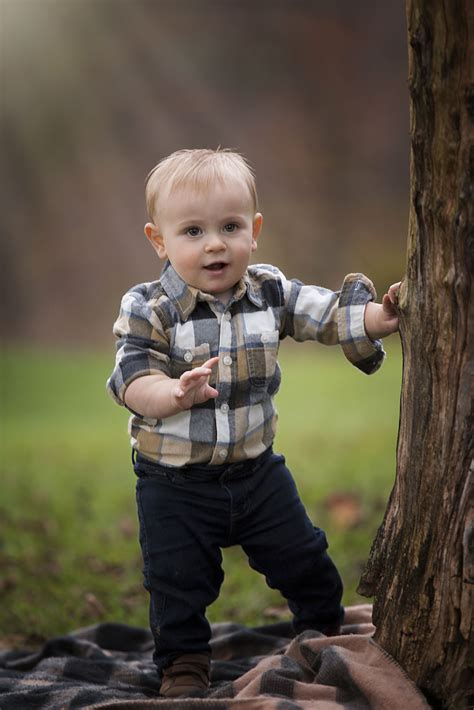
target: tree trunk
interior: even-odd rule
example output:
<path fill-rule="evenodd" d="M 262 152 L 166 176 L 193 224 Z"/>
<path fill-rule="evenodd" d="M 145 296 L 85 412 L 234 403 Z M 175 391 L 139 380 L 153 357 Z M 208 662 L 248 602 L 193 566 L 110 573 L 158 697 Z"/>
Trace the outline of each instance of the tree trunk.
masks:
<path fill-rule="evenodd" d="M 407 272 L 399 297 L 400 329 L 403 351 L 403 376 L 396 479 L 382 526 L 378 531 L 358 592 L 374 598 L 374 620 L 377 640 L 401 665 L 435 706 L 459 709 L 474 703 L 472 630 L 474 566 L 474 514 L 472 476 L 472 415 L 473 333 L 472 284 L 474 236 L 473 232 L 474 116 L 474 2 L 470 0 L 407 0 L 411 110 L 411 182 Z"/>

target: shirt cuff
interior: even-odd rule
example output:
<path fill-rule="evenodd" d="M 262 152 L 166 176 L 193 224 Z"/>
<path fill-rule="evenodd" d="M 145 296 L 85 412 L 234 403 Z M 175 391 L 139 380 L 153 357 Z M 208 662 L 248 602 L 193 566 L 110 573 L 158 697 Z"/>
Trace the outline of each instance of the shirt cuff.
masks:
<path fill-rule="evenodd" d="M 349 274 L 344 280 L 339 298 L 337 318 L 339 342 L 347 359 L 359 369 L 367 374 L 372 374 L 382 366 L 385 355 L 381 340 L 372 341 L 368 336 L 365 330 L 364 321 L 365 308 L 368 302 L 376 299 L 376 291 L 371 281 L 364 274 Z"/>

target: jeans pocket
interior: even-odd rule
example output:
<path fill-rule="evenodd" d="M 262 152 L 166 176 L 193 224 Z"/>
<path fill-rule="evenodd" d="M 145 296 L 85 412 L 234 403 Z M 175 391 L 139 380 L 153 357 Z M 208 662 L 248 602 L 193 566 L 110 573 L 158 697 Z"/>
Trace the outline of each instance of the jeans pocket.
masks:
<path fill-rule="evenodd" d="M 166 478 L 172 483 L 178 474 L 178 470 L 175 471 L 172 467 L 167 467 L 154 462 L 144 462 L 143 457 L 135 459 L 133 469 L 138 479 L 148 480 L 147 479 L 153 480 Z"/>

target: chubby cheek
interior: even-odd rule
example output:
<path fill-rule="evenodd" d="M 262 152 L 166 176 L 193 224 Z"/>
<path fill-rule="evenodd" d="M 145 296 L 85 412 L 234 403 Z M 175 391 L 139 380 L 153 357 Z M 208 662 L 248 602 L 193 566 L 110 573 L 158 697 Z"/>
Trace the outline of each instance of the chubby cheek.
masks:
<path fill-rule="evenodd" d="M 239 245 L 234 251 L 234 257 L 241 262 L 245 262 L 249 260 L 253 251 L 254 251 L 253 245 L 250 242 L 245 244 Z"/>
<path fill-rule="evenodd" d="M 182 267 L 188 270 L 193 270 L 200 267 L 200 257 L 199 250 L 195 249 L 187 249 L 177 254 L 177 258 Z"/>

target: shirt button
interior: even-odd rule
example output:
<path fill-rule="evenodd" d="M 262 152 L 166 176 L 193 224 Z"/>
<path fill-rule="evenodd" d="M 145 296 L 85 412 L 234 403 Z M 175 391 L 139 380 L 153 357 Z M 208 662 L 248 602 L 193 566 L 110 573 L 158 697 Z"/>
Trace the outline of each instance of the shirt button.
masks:
<path fill-rule="evenodd" d="M 184 360 L 188 363 L 189 363 L 193 360 L 193 356 L 191 352 L 190 351 L 186 351 L 184 354 Z"/>
<path fill-rule="evenodd" d="M 220 408 L 220 409 L 223 413 L 227 413 L 229 410 L 229 405 L 227 403 L 223 403 Z"/>
<path fill-rule="evenodd" d="M 223 459 L 226 458 L 228 452 L 227 449 L 221 449 L 218 453 L 219 457 Z"/>
<path fill-rule="evenodd" d="M 228 312 L 227 311 L 224 315 L 224 319 L 227 321 L 230 321 L 232 317 L 230 313 Z"/>
<path fill-rule="evenodd" d="M 232 364 L 232 358 L 230 355 L 226 355 L 223 357 L 223 361 L 224 365 L 229 366 Z"/>
<path fill-rule="evenodd" d="M 261 335 L 261 340 L 264 344 L 265 343 L 269 341 L 269 337 L 267 333 L 266 335 L 265 333 Z"/>

